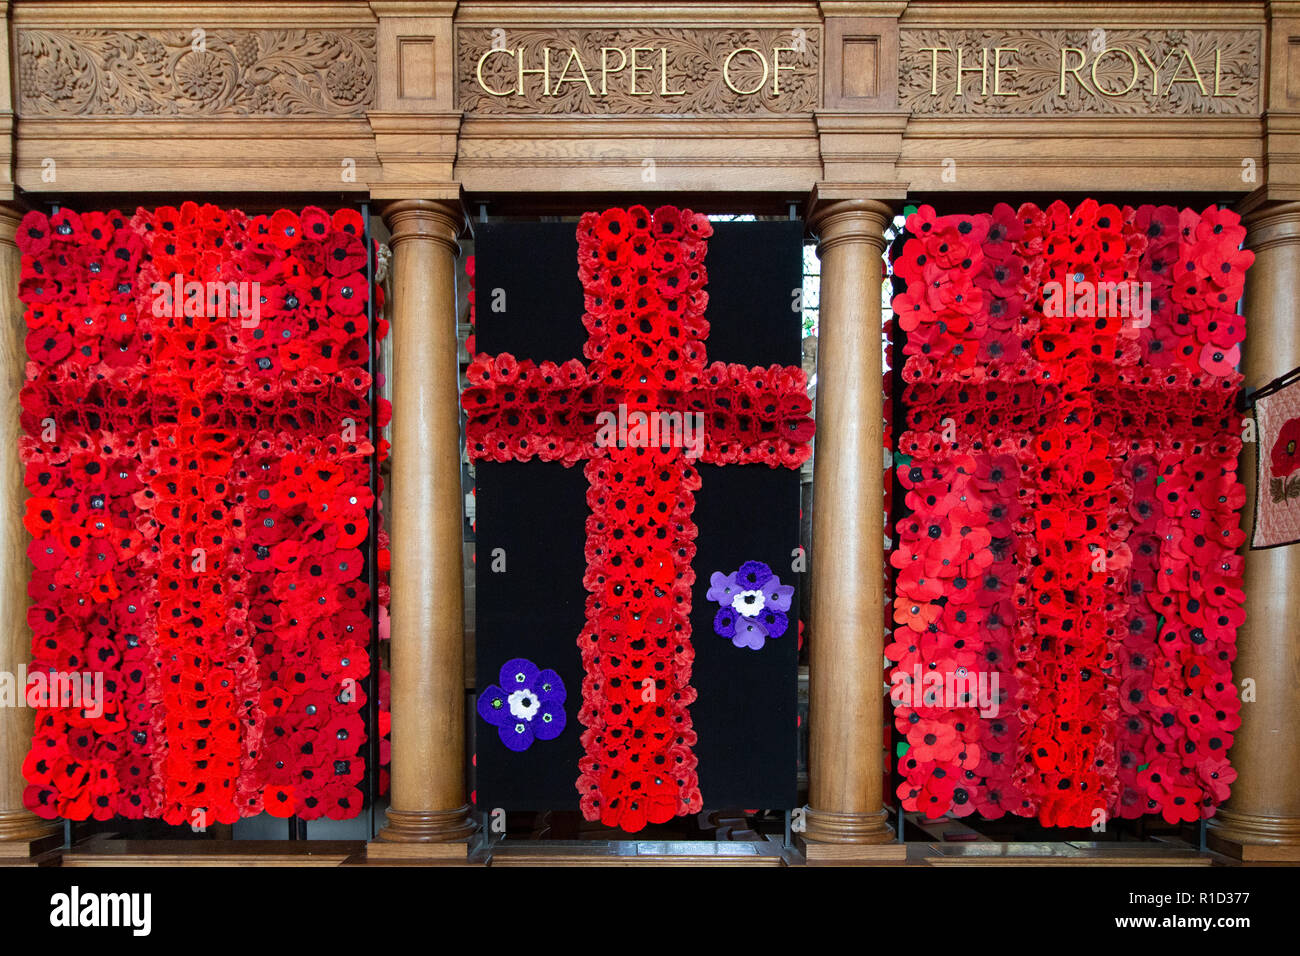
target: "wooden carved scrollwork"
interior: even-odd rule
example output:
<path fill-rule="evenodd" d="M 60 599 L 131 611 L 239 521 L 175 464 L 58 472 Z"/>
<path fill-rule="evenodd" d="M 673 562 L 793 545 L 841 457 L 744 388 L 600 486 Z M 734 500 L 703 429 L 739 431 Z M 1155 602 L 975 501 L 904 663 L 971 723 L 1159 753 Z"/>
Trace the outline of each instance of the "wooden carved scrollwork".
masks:
<path fill-rule="evenodd" d="M 315 30 L 214 28 L 207 30 L 18 30 L 20 116 L 360 116 L 374 104 L 376 84 L 376 37 L 374 31 L 362 29 Z"/>

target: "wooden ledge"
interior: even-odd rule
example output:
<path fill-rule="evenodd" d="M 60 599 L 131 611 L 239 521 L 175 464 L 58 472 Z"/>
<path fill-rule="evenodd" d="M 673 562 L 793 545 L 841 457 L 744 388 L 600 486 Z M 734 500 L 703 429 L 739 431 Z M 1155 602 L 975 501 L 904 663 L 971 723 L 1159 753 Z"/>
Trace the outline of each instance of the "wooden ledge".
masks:
<path fill-rule="evenodd" d="M 62 847 L 57 847 L 50 850 L 24 857 L 0 857 L 0 870 L 8 868 L 23 868 L 56 867 L 61 865 Z"/>
<path fill-rule="evenodd" d="M 781 867 L 787 862 L 779 847 L 769 841 L 735 842 L 684 841 L 504 841 L 491 848 L 490 865 L 494 867 L 551 866 L 764 866 Z"/>
<path fill-rule="evenodd" d="M 29 865 L 31 860 L 45 856 L 53 851 L 57 852 L 63 841 L 63 834 L 61 828 L 58 832 L 22 839 L 0 841 L 0 866 L 13 866 Z"/>
<path fill-rule="evenodd" d="M 232 867 L 336 867 L 361 854 L 366 844 L 360 841 L 286 841 L 126 840 L 93 838 L 62 853 L 62 865 L 68 867 L 175 866 Z"/>
<path fill-rule="evenodd" d="M 877 844 L 835 844 L 810 842 L 798 836 L 796 849 L 784 848 L 776 836 L 752 842 L 668 841 L 502 841 L 484 848 L 463 842 L 404 844 L 352 841 L 283 841 L 123 840 L 100 834 L 67 850 L 56 849 L 27 857 L 0 858 L 0 866 L 100 868 L 134 866 L 270 867 L 408 866 L 580 867 L 686 866 L 765 867 L 802 866 L 1001 866 L 1193 867 L 1295 861 L 1290 847 L 1250 847 L 1248 856 L 1202 851 L 1184 843 L 992 842 L 955 843 L 923 841 Z"/>
<path fill-rule="evenodd" d="M 913 844 L 916 861 L 932 866 L 1106 866 L 1179 867 L 1212 866 L 1215 861 L 1213 856 L 1186 845 L 1150 843 L 1092 843 L 1072 842 L 1050 843 L 1010 843 L 982 842 L 962 844 Z"/>

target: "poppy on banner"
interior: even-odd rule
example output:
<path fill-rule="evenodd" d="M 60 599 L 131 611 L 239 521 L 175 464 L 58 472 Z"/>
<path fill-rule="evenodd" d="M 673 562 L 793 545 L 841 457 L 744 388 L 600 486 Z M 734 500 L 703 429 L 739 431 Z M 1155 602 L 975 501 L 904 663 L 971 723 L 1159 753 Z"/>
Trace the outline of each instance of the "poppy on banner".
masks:
<path fill-rule="evenodd" d="M 1300 381 L 1286 386 L 1270 394 L 1258 396 L 1254 401 L 1257 431 L 1257 489 L 1254 530 L 1251 545 L 1252 549 L 1272 548 L 1300 541 Z"/>

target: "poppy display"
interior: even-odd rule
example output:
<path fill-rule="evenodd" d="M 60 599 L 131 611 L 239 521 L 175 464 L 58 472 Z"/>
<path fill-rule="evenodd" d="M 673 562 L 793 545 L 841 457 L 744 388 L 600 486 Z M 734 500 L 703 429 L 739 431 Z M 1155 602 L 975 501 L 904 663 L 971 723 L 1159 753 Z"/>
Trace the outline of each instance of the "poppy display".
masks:
<path fill-rule="evenodd" d="M 581 463 L 586 481 L 585 624 L 576 636 L 585 675 L 576 711 L 582 752 L 575 769 L 578 804 L 586 819 L 631 832 L 699 811 L 703 805 L 691 708 L 698 694 L 691 681 L 696 657 L 690 617 L 698 527 L 692 517 L 701 483 L 699 463 L 796 468 L 809 458 L 814 427 L 804 371 L 796 366 L 755 367 L 707 360 L 707 250 L 713 228 L 708 216 L 672 206 L 636 206 L 584 213 L 577 225 L 578 276 L 583 286 L 584 357 L 563 362 L 520 360 L 508 353 L 473 353 L 462 395 L 470 460 L 477 462 L 552 461 L 570 467 Z M 767 566 L 753 560 L 737 574 L 751 573 L 763 602 L 734 644 L 755 649 L 787 632 L 794 588 L 781 585 Z M 485 686 L 479 696 L 479 715 L 516 755 L 545 737 L 518 707 L 507 722 L 502 686 Z"/>
<path fill-rule="evenodd" d="M 37 708 L 32 748 L 25 766 L 27 808 L 48 819 L 152 818 L 199 827 L 266 812 L 281 816 L 351 818 L 362 810 L 371 617 L 384 618 L 386 561 L 364 554 L 370 535 L 383 553 L 388 536 L 371 525 L 372 462 L 387 451 L 370 432 L 372 400 L 380 422 L 389 414 L 373 393 L 366 342 L 369 290 L 363 223 L 355 210 L 281 210 L 268 217 L 187 202 L 125 213 L 30 212 L 19 227 L 29 363 L 22 395 L 21 457 L 31 498 L 23 521 L 30 534 L 33 672 L 93 672 L 104 677 L 103 700 Z M 364 583 L 369 560 L 378 561 L 379 596 Z"/>
<path fill-rule="evenodd" d="M 1027 816 L 1049 826 L 1090 827 L 1109 818 L 1158 814 L 1169 823 L 1212 817 L 1235 776 L 1226 758 L 1241 717 L 1231 670 L 1237 629 L 1243 621 L 1239 516 L 1245 493 L 1236 473 L 1240 434 L 1238 359 L 1246 328 L 1236 309 L 1253 255 L 1240 247 L 1246 233 L 1233 211 L 1118 206 L 1087 200 L 1076 207 L 999 204 L 990 214 L 941 216 L 925 205 L 907 219 L 904 245 L 894 264 L 906 418 L 894 453 L 906 514 L 895 525 L 892 638 L 887 646 L 896 726 L 906 741 L 897 793 L 905 809 L 928 815 Z M 1272 447 L 1274 469 L 1294 469 L 1287 442 Z"/>

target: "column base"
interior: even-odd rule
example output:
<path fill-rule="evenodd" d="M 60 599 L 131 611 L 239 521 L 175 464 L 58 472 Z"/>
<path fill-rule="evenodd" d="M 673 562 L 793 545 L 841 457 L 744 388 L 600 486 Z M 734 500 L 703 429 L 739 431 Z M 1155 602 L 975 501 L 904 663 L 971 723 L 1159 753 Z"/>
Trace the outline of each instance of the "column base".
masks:
<path fill-rule="evenodd" d="M 805 829 L 799 836 L 799 843 L 808 863 L 859 863 L 901 861 L 906 859 L 907 847 L 896 842 L 894 832 L 887 822 L 890 813 L 883 808 L 877 812 L 848 813 L 820 810 L 807 807 L 804 812 Z"/>
<path fill-rule="evenodd" d="M 1212 850 L 1245 862 L 1300 862 L 1300 819 L 1284 817 L 1268 817 L 1252 814 L 1235 812 L 1226 808 L 1219 808 L 1207 827 L 1207 844 Z"/>
<path fill-rule="evenodd" d="M 842 844 L 820 843 L 807 840 L 801 835 L 796 840 L 796 845 L 808 866 L 843 865 L 863 865 L 905 863 L 908 858 L 907 846 L 898 842 L 874 844 Z"/>
<path fill-rule="evenodd" d="M 453 810 L 443 811 L 402 811 L 391 808 L 387 810 L 388 823 L 367 847 L 367 858 L 399 860 L 422 859 L 465 860 L 468 855 L 468 839 L 478 829 L 471 818 L 471 807 L 467 804 Z"/>
<path fill-rule="evenodd" d="M 0 862 L 27 860 L 56 848 L 62 844 L 62 825 L 56 821 L 45 820 L 25 810 L 0 811 Z"/>

